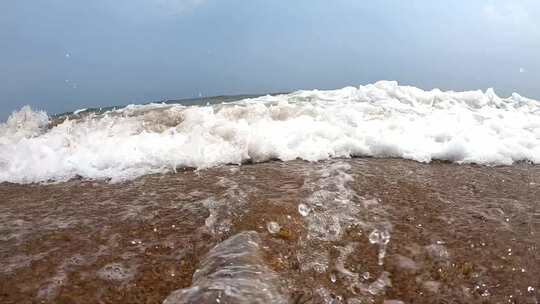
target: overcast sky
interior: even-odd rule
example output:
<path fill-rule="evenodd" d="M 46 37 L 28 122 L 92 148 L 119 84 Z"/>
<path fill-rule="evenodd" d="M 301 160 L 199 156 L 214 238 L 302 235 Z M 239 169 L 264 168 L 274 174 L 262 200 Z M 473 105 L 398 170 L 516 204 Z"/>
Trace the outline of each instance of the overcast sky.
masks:
<path fill-rule="evenodd" d="M 497 93 L 504 96 L 515 91 L 523 95 L 540 99 L 540 0 L 447 0 L 377 0 L 369 1 L 347 0 L 94 0 L 0 0 L 0 119 L 5 119 L 10 112 L 26 104 L 55 113 L 86 107 L 122 104 L 205 95 L 256 93 L 316 88 L 323 89 L 370 83 L 380 80 L 393 80 L 427 89 L 435 88 L 459 90 L 495 88 Z"/>

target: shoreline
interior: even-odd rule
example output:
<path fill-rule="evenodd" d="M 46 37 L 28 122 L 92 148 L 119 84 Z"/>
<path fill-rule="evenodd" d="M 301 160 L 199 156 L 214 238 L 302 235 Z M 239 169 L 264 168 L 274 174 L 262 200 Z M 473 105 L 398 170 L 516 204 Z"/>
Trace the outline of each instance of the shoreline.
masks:
<path fill-rule="evenodd" d="M 408 303 L 435 303 L 451 299 L 472 303 L 508 301 L 510 294 L 517 304 L 538 299 L 538 260 L 540 217 L 536 198 L 540 196 L 540 166 L 492 167 L 438 163 L 426 164 L 397 159 L 353 158 L 311 163 L 301 161 L 260 163 L 248 166 L 225 166 L 203 170 L 151 175 L 117 184 L 100 181 L 74 181 L 44 185 L 24 185 L 0 184 L 0 194 L 4 199 L 0 206 L 1 221 L 0 298 L 3 303 L 40 302 L 161 303 L 175 291 L 192 286 L 192 275 L 211 248 L 244 231 L 255 231 L 261 239 L 261 252 L 265 265 L 279 276 L 281 293 L 293 302 L 320 303 L 333 297 L 345 303 L 347 299 L 372 300 L 379 304 L 386 300 L 398 300 Z M 270 233 L 267 226 L 271 222 L 279 223 L 278 233 Z M 372 294 L 370 290 L 378 281 L 382 286 Z M 300 203 L 310 211 L 300 213 Z"/>

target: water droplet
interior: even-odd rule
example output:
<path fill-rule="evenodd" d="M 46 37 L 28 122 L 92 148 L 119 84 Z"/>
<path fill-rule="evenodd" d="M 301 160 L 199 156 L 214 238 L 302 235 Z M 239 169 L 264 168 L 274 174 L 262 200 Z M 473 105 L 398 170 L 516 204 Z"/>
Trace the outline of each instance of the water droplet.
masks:
<path fill-rule="evenodd" d="M 275 234 L 279 232 L 281 229 L 280 225 L 276 222 L 271 221 L 273 222 L 267 222 L 267 229 L 271 234 Z"/>
<path fill-rule="evenodd" d="M 302 216 L 306 217 L 310 212 L 311 211 L 309 207 L 304 204 L 299 204 L 298 207 L 298 211 Z"/>

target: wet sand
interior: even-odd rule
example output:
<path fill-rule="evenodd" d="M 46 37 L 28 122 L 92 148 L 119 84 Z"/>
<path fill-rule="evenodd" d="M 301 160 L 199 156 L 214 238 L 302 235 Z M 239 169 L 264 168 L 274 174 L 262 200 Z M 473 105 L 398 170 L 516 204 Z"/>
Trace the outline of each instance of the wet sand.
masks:
<path fill-rule="evenodd" d="M 250 230 L 257 241 L 257 258 L 249 259 L 249 263 L 257 263 L 274 276 L 268 282 L 289 303 L 536 303 L 540 300 L 540 167 L 523 164 L 507 167 L 492 167 L 441 163 L 423 164 L 399 159 L 346 159 L 314 163 L 302 162 L 272 162 L 241 166 L 228 166 L 198 171 L 186 170 L 175 173 L 146 176 L 133 181 L 113 184 L 102 181 L 75 181 L 44 185 L 0 184 L 0 303 L 161 303 L 176 291 L 193 286 L 192 277 L 213 247 Z"/>

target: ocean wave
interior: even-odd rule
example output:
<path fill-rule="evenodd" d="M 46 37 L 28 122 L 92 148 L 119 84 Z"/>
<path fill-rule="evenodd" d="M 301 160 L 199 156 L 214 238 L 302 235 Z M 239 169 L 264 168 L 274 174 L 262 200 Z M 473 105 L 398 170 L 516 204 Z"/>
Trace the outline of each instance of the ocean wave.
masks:
<path fill-rule="evenodd" d="M 173 171 L 182 167 L 206 168 L 224 164 L 238 164 L 276 159 L 287 161 L 297 159 L 316 161 L 330 158 L 363 156 L 382 157 L 397 157 L 424 162 L 443 160 L 458 163 L 475 163 L 489 165 L 509 165 L 519 161 L 540 164 L 540 102 L 516 94 L 504 99 L 497 96 L 493 90 L 460 92 L 435 90 L 426 91 L 387 80 L 370 85 L 325 91 L 315 90 L 245 99 L 234 102 L 203 106 L 185 106 L 178 104 L 132 105 L 102 113 L 83 111 L 56 122 L 44 112 L 34 111 L 27 107 L 13 113 L 6 122 L 0 125 L 0 182 L 27 183 L 49 181 L 62 181 L 77 177 L 118 181 L 134 178 L 145 174 Z"/>

